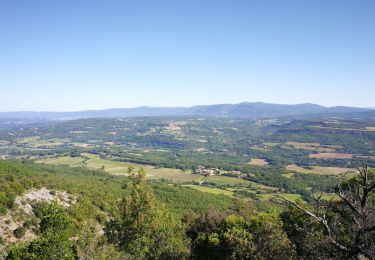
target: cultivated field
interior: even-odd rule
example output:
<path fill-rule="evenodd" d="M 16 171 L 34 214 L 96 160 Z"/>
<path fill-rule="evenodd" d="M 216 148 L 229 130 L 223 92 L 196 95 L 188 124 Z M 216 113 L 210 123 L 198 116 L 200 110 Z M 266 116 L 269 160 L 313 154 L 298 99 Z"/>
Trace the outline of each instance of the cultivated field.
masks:
<path fill-rule="evenodd" d="M 287 142 L 286 144 L 294 148 L 294 149 L 298 149 L 311 151 L 324 152 L 336 152 L 334 151 L 336 150 L 331 147 L 323 146 L 319 143 L 312 143 L 294 142 Z"/>
<path fill-rule="evenodd" d="M 146 170 L 147 178 L 152 179 L 165 179 L 177 183 L 199 183 L 204 182 L 219 186 L 217 187 L 209 187 L 201 185 L 186 185 L 190 187 L 198 190 L 215 194 L 222 194 L 233 197 L 236 190 L 243 190 L 249 192 L 264 194 L 277 192 L 278 188 L 276 188 L 237 178 L 225 176 L 215 176 L 205 177 L 201 175 L 191 173 L 191 171 L 183 171 L 178 169 L 164 168 L 155 168 L 151 166 L 110 160 L 101 158 L 94 154 L 84 153 L 78 157 L 65 156 L 44 158 L 35 162 L 56 165 L 67 165 L 73 167 L 85 167 L 96 170 L 103 170 L 113 175 L 126 175 L 129 167 L 133 167 L 137 170 L 143 168 Z M 222 188 L 225 187 L 232 187 L 232 190 Z"/>
<path fill-rule="evenodd" d="M 266 159 L 262 159 L 252 158 L 248 163 L 249 165 L 258 166 L 263 166 L 268 165 L 268 163 Z"/>
<path fill-rule="evenodd" d="M 204 192 L 215 194 L 222 194 L 228 196 L 233 197 L 234 193 L 234 192 L 217 188 L 207 187 L 208 186 L 192 185 L 186 185 L 186 187 L 188 187 Z"/>
<path fill-rule="evenodd" d="M 5 146 L 11 144 L 11 142 L 4 140 L 0 140 L 0 146 Z"/>
<path fill-rule="evenodd" d="M 303 197 L 302 196 L 298 194 L 284 193 L 266 193 L 268 194 L 263 194 L 259 195 L 260 199 L 264 201 L 270 201 L 268 200 L 278 201 L 282 201 L 282 199 L 277 196 L 280 196 L 288 200 L 295 202 L 298 200 L 300 201 L 304 201 Z"/>
<path fill-rule="evenodd" d="M 308 156 L 309 158 L 320 159 L 351 159 L 353 156 L 353 154 L 341 153 L 319 153 L 317 154 L 311 154 Z"/>
<path fill-rule="evenodd" d="M 210 176 L 205 179 L 206 182 L 214 183 L 220 185 L 227 185 L 225 184 L 234 185 L 251 185 L 252 182 L 238 178 L 229 177 L 225 176 Z"/>
<path fill-rule="evenodd" d="M 306 147 L 320 147 L 320 143 L 316 143 L 300 142 L 287 142 L 286 144 L 293 146 L 299 147 L 297 146 Z"/>
<path fill-rule="evenodd" d="M 151 166 L 131 163 L 114 161 L 101 158 L 97 155 L 85 153 L 78 157 L 63 156 L 54 158 L 46 158 L 36 161 L 38 163 L 52 164 L 59 165 L 68 165 L 74 167 L 83 166 L 96 170 L 102 169 L 110 174 L 115 175 L 127 175 L 127 171 L 130 166 L 135 168 L 135 170 L 138 170 L 143 167 L 146 171 L 147 177 L 151 179 L 166 179 L 175 182 L 194 182 L 192 181 L 200 182 L 203 176 L 192 174 L 191 171 L 184 171 L 176 169 L 164 168 L 155 168 Z"/>
<path fill-rule="evenodd" d="M 68 165 L 72 167 L 75 167 L 84 166 L 84 162 L 86 159 L 82 157 L 77 157 L 63 156 L 59 156 L 61 157 L 56 157 L 46 158 L 41 160 L 37 160 L 36 163 L 42 163 L 56 165 Z"/>
<path fill-rule="evenodd" d="M 355 170 L 350 168 L 332 167 L 326 167 L 316 166 L 305 168 L 295 165 L 289 165 L 285 168 L 292 173 L 314 174 L 325 175 L 336 175 L 348 173 L 352 173 L 352 174 L 356 172 Z"/>

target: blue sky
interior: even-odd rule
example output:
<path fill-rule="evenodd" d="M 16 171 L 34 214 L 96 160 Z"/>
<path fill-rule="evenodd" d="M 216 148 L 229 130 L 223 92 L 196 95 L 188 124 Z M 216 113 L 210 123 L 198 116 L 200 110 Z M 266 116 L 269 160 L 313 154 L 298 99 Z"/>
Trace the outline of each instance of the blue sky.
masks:
<path fill-rule="evenodd" d="M 340 105 L 375 107 L 375 1 L 335 0 L 292 1 L 284 0 L 212 0 L 93 1 L 74 0 L 54 1 L 5 0 L 0 2 L 0 86 L 1 94 L 0 111 L 39 110 L 66 111 L 120 107 L 151 106 L 187 106 L 199 104 L 231 103 L 258 101 L 291 104 L 310 102 L 329 106 Z"/>

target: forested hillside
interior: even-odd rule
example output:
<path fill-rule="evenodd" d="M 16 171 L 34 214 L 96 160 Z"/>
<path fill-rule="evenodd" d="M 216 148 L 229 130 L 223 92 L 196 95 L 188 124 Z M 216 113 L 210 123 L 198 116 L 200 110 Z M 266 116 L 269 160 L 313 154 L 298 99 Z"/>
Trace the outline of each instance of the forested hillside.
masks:
<path fill-rule="evenodd" d="M 125 108 L 121 108 L 101 110 L 94 110 L 71 112 L 0 112 L 0 118 L 15 118 L 36 119 L 59 120 L 67 120 L 89 118 L 108 118 L 131 117 L 169 116 L 206 116 L 244 118 L 252 118 L 261 119 L 299 115 L 306 116 L 318 114 L 323 115 L 330 116 L 355 113 L 366 111 L 371 109 L 348 107 L 326 107 L 314 104 L 285 105 L 259 102 L 245 102 L 238 104 L 227 104 L 205 105 L 201 105 L 190 107 L 147 107 Z"/>
<path fill-rule="evenodd" d="M 231 199 L 227 196 L 204 193 L 185 187 L 170 185 L 157 181 L 146 181 L 144 170 L 135 171 L 131 166 L 128 170 L 128 177 L 115 177 L 101 171 L 91 171 L 84 168 L 75 168 L 40 165 L 28 162 L 0 161 L 1 206 L 0 223 L 2 254 L 6 259 L 73 259 L 78 257 L 82 259 L 190 259 L 274 259 L 317 258 L 346 259 L 364 256 L 374 257 L 374 224 L 373 212 L 375 204 L 374 187 L 374 173 L 368 172 L 367 168 L 361 169 L 361 175 L 340 185 L 336 190 L 341 199 L 333 203 L 306 204 L 300 201 L 283 203 L 278 205 L 270 204 L 265 208 L 247 199 Z M 351 195 L 358 187 L 359 197 L 365 200 L 362 207 L 355 204 L 356 198 Z M 34 195 L 47 190 L 54 199 L 39 198 Z M 29 196 L 27 200 L 22 200 L 22 196 Z M 351 220 L 361 221 L 356 223 Z"/>

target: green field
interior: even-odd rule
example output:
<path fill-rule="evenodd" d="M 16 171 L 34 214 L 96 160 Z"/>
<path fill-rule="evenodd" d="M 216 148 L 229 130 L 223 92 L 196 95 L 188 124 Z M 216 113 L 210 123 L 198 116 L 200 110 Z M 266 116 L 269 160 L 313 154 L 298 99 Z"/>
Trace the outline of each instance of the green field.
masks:
<path fill-rule="evenodd" d="M 339 196 L 335 194 L 329 193 L 323 193 L 320 198 L 321 200 L 334 201 L 339 201 L 341 200 Z M 317 194 L 312 197 L 316 199 L 321 195 L 320 194 Z"/>
<path fill-rule="evenodd" d="M 36 163 L 41 163 L 55 165 L 68 165 L 74 167 L 84 166 L 84 164 L 85 158 L 81 157 L 74 157 L 66 156 L 62 156 L 60 157 L 47 158 L 40 160 L 36 161 Z"/>
<path fill-rule="evenodd" d="M 263 194 L 259 195 L 260 199 L 264 201 L 274 200 L 278 201 L 283 199 L 279 198 L 277 197 L 280 196 L 286 199 L 294 202 L 298 200 L 303 201 L 304 201 L 303 197 L 302 196 L 298 194 L 280 193 L 266 193 L 268 194 Z"/>
<path fill-rule="evenodd" d="M 186 186 L 200 191 L 209 193 L 214 194 L 222 194 L 227 196 L 232 197 L 235 195 L 235 191 L 240 190 L 249 191 L 247 192 L 254 193 L 254 194 L 258 191 L 254 190 L 248 189 L 239 189 L 233 188 L 223 189 L 198 185 L 186 185 Z M 270 193 L 266 193 L 256 194 L 256 196 L 262 201 L 276 201 L 281 202 L 281 198 L 278 198 L 278 196 L 282 196 L 284 198 L 294 202 L 298 200 L 303 201 L 304 201 L 303 197 L 301 195 L 297 194 L 283 193 L 278 193 L 272 192 Z"/>
<path fill-rule="evenodd" d="M 245 187 L 251 190 L 254 190 L 259 191 L 257 190 L 266 191 L 274 191 L 278 189 L 276 188 L 264 185 L 254 182 L 238 178 L 229 177 L 225 176 L 210 176 L 205 179 L 205 182 L 213 183 L 220 186 L 225 185 L 227 185 L 239 187 Z"/>
<path fill-rule="evenodd" d="M 193 174 L 189 171 L 183 171 L 178 169 L 166 168 L 156 168 L 151 166 L 125 162 L 115 161 L 108 159 L 101 159 L 98 155 L 86 153 L 84 153 L 78 157 L 65 156 L 44 158 L 36 161 L 38 163 L 57 165 L 68 165 L 72 167 L 86 167 L 95 170 L 103 170 L 112 175 L 127 175 L 128 167 L 134 167 L 136 171 L 141 168 L 145 169 L 147 178 L 152 179 L 165 179 L 177 183 L 191 183 L 195 182 L 198 183 L 203 181 L 209 183 L 219 186 L 217 187 L 210 187 L 198 185 L 190 185 L 188 186 L 198 190 L 215 194 L 222 194 L 233 197 L 235 190 L 245 190 L 249 192 L 273 193 L 278 189 L 273 187 L 267 186 L 261 184 L 238 178 L 223 176 L 215 176 L 205 177 L 201 175 Z M 234 190 L 225 190 L 222 186 L 232 187 Z"/>
<path fill-rule="evenodd" d="M 217 188 L 207 187 L 208 186 L 194 185 L 186 185 L 186 187 L 189 187 L 200 191 L 209 193 L 214 194 L 222 194 L 228 196 L 233 197 L 234 193 L 234 192 Z"/>
<path fill-rule="evenodd" d="M 166 179 L 175 182 L 194 182 L 192 181 L 200 182 L 203 177 L 199 175 L 192 174 L 191 171 L 183 171 L 178 169 L 164 168 L 155 168 L 151 166 L 131 163 L 115 161 L 107 159 L 102 159 L 97 155 L 86 153 L 79 157 L 75 157 L 65 156 L 50 158 L 46 158 L 35 161 L 38 163 L 42 163 L 56 165 L 68 165 L 72 167 L 84 166 L 90 169 L 98 170 L 102 169 L 110 174 L 115 175 L 127 175 L 128 168 L 131 166 L 135 168 L 135 171 L 143 167 L 146 171 L 147 177 L 151 179 Z"/>
<path fill-rule="evenodd" d="M 294 173 L 284 173 L 286 174 L 282 174 L 282 176 L 289 179 L 293 177 L 294 175 Z"/>
<path fill-rule="evenodd" d="M 225 176 L 210 176 L 205 179 L 205 181 L 219 185 L 227 185 L 225 184 L 234 185 L 251 185 L 251 182 L 249 181 L 238 178 L 229 177 Z"/>

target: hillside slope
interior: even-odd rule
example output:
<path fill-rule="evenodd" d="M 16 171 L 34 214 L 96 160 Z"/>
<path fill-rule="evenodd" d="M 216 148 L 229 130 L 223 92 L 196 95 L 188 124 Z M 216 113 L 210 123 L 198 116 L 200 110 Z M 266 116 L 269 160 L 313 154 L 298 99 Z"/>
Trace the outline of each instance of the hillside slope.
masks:
<path fill-rule="evenodd" d="M 0 118 L 4 119 L 9 118 L 40 119 L 57 120 L 66 120 L 84 118 L 105 118 L 128 117 L 159 116 L 214 116 L 219 117 L 224 116 L 228 117 L 249 118 L 268 118 L 288 116 L 298 115 L 321 114 L 351 113 L 356 112 L 366 111 L 366 109 L 349 107 L 325 107 L 313 104 L 304 104 L 290 105 L 274 104 L 258 102 L 245 102 L 238 104 L 228 104 L 206 105 L 187 107 L 148 107 L 126 108 L 121 108 L 101 110 L 93 110 L 73 112 L 0 112 Z"/>

